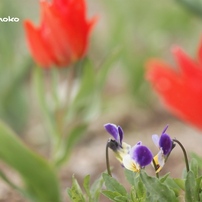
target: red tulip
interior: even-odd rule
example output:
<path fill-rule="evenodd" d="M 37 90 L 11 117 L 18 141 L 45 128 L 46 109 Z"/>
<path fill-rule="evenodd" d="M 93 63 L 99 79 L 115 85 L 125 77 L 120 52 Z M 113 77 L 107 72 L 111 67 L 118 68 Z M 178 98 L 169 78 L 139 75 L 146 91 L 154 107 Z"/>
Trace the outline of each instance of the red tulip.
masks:
<path fill-rule="evenodd" d="M 39 27 L 35 27 L 30 20 L 25 21 L 25 29 L 29 46 L 33 57 L 38 64 L 45 68 L 47 68 L 53 65 L 60 67 L 66 66 L 76 61 L 81 58 L 85 55 L 88 44 L 89 35 L 92 27 L 95 23 L 96 19 L 86 20 L 86 9 L 85 0 L 54 0 L 50 1 L 46 0 L 40 1 L 41 11 L 41 22 Z"/>
<path fill-rule="evenodd" d="M 168 109 L 175 115 L 185 121 L 192 124 L 201 129 L 202 129 L 202 44 L 201 42 L 198 52 L 198 57 L 195 61 L 187 55 L 183 50 L 178 47 L 173 48 L 173 52 L 174 56 L 177 63 L 177 69 L 166 63 L 157 59 L 150 60 L 147 64 L 146 78 L 151 82 L 155 90 L 159 95 L 162 100 Z"/>

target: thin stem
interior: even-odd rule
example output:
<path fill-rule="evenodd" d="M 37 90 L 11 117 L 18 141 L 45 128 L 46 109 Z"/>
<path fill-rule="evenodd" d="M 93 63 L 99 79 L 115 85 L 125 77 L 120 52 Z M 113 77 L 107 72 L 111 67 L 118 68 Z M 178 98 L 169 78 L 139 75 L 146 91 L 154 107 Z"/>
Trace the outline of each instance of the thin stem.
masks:
<path fill-rule="evenodd" d="M 109 156 L 108 152 L 109 144 L 109 140 L 106 145 L 106 161 L 107 171 L 110 176 L 112 176 L 110 169 Z"/>
<path fill-rule="evenodd" d="M 189 170 L 189 166 L 188 159 L 186 151 L 184 147 L 181 143 L 181 141 L 180 143 L 177 139 L 173 139 L 173 141 L 177 143 L 181 148 L 183 152 L 186 166 L 187 173 Z"/>
<path fill-rule="evenodd" d="M 59 78 L 59 74 L 58 69 L 54 68 L 53 67 L 50 71 L 51 77 L 51 88 L 52 96 L 56 106 L 56 109 L 57 111 L 60 105 L 59 97 L 58 92 Z"/>
<path fill-rule="evenodd" d="M 156 172 L 157 170 L 158 169 L 154 159 L 154 157 L 152 161 L 154 166 L 156 177 L 159 178 L 159 174 Z"/>

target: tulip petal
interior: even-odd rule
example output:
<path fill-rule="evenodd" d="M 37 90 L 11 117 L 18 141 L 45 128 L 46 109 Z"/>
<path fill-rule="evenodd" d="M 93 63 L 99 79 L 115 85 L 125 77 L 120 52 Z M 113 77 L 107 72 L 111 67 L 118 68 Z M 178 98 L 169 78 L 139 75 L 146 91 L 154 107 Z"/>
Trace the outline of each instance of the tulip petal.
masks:
<path fill-rule="evenodd" d="M 41 66 L 45 67 L 49 67 L 51 64 L 55 59 L 54 55 L 53 54 L 50 49 L 49 45 L 46 43 L 42 37 L 40 29 L 34 27 L 32 23 L 29 21 L 25 21 L 25 23 L 24 24 L 27 37 L 28 44 L 30 47 L 30 49 L 34 58 Z"/>
<path fill-rule="evenodd" d="M 88 21 L 86 18 L 86 7 L 85 0 L 55 0 L 51 1 L 40 1 L 41 11 L 41 23 L 39 29 L 30 28 L 30 25 L 25 25 L 26 29 L 30 29 L 32 34 L 29 33 L 28 40 L 29 45 L 33 56 L 37 63 L 43 66 L 48 66 L 55 65 L 59 67 L 63 67 L 75 62 L 80 59 L 86 54 L 86 50 L 88 45 L 88 41 L 91 28 L 95 22 L 95 17 Z M 39 53 L 38 54 L 37 49 L 39 49 Z"/>
<path fill-rule="evenodd" d="M 182 75 L 189 79 L 195 79 L 199 76 L 201 79 L 202 75 L 202 68 L 199 68 L 197 62 L 196 62 L 187 55 L 182 49 L 178 47 L 174 47 L 172 50 L 172 51 L 179 66 L 182 71 Z"/>

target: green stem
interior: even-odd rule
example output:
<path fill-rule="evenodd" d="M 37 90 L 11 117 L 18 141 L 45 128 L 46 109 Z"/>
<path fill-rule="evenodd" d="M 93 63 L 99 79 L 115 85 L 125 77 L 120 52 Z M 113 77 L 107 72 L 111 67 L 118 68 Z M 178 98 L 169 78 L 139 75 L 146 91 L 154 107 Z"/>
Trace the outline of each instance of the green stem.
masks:
<path fill-rule="evenodd" d="M 109 139 L 106 145 L 106 161 L 107 171 L 110 176 L 112 176 L 110 168 L 109 157 L 108 149 L 109 147 L 109 141 L 110 143 Z"/>
<path fill-rule="evenodd" d="M 54 163 L 56 156 L 58 152 L 57 150 L 58 148 L 58 142 L 60 138 L 60 132 L 58 128 L 54 115 L 50 109 L 47 103 L 46 97 L 46 93 L 44 81 L 43 69 L 39 68 L 41 67 L 37 67 L 33 69 L 33 83 L 38 100 L 40 107 L 41 112 L 43 116 L 46 126 L 47 131 L 50 136 L 51 146 L 52 151 L 51 158 Z"/>
<path fill-rule="evenodd" d="M 187 155 L 186 151 L 184 147 L 181 143 L 181 142 L 176 139 L 173 139 L 173 142 L 176 142 L 181 148 L 183 152 L 186 166 L 187 173 L 189 170 L 189 164 Z"/>
<path fill-rule="evenodd" d="M 59 97 L 58 92 L 59 77 L 58 79 L 59 76 L 58 69 L 54 68 L 53 67 L 50 71 L 51 77 L 51 89 L 53 100 L 55 101 L 56 109 L 58 109 L 60 105 Z"/>

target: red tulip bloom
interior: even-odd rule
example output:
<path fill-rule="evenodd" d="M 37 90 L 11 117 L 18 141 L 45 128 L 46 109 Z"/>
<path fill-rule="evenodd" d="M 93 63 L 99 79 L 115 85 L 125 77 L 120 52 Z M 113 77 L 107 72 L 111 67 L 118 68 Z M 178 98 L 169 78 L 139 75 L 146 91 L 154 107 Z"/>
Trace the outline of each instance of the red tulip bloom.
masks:
<path fill-rule="evenodd" d="M 34 59 L 41 66 L 46 68 L 55 65 L 59 67 L 66 66 L 75 61 L 81 58 L 85 55 L 88 44 L 88 40 L 91 29 L 94 24 L 96 19 L 86 20 L 86 9 L 85 0 L 54 0 L 50 1 L 44 0 L 40 1 L 41 9 L 41 22 L 39 27 L 35 27 L 30 20 L 25 21 L 25 29 L 29 46 Z"/>
<path fill-rule="evenodd" d="M 157 59 L 150 60 L 147 64 L 146 78 L 151 82 L 154 88 L 170 111 L 175 115 L 183 120 L 192 124 L 202 129 L 202 44 L 201 42 L 198 52 L 198 56 L 196 60 L 194 60 L 187 55 L 183 50 L 178 47 L 174 47 L 173 52 L 174 56 L 177 63 L 177 69 L 166 63 Z"/>

